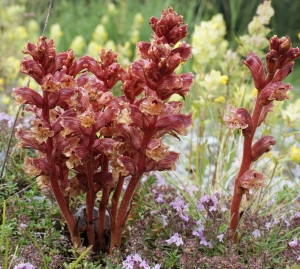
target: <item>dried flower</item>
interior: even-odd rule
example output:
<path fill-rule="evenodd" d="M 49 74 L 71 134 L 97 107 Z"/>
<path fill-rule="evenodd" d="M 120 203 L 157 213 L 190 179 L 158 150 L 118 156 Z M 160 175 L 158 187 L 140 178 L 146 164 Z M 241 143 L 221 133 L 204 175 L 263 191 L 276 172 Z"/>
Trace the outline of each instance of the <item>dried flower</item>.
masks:
<path fill-rule="evenodd" d="M 242 108 L 238 108 L 234 109 L 230 105 L 228 109 L 231 114 L 225 114 L 224 119 L 225 122 L 227 127 L 231 129 L 242 129 L 243 131 L 244 136 L 248 137 L 252 135 L 253 125 L 251 117 L 249 113 L 246 109 Z"/>
<path fill-rule="evenodd" d="M 239 179 L 240 185 L 240 187 L 244 189 L 246 193 L 249 193 L 249 190 L 253 188 L 257 188 L 263 185 L 264 177 L 265 176 L 261 173 L 256 172 L 258 171 L 253 170 L 249 170 L 243 174 Z"/>

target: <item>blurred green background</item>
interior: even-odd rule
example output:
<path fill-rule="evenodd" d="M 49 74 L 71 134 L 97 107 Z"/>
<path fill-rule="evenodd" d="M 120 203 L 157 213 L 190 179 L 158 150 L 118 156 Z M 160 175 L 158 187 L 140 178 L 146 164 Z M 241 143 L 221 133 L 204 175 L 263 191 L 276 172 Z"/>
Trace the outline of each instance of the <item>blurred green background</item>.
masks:
<path fill-rule="evenodd" d="M 189 31 L 191 34 L 194 26 L 203 20 L 208 20 L 214 15 L 221 12 L 224 16 L 228 31 L 227 38 L 231 41 L 233 46 L 236 45 L 234 41 L 234 37 L 244 34 L 247 30 L 247 25 L 255 14 L 256 9 L 259 4 L 263 2 L 262 0 L 171 0 L 164 1 L 156 0 L 129 0 L 125 1 L 117 0 L 113 1 L 103 0 L 83 0 L 77 1 L 73 0 L 54 0 L 50 18 L 49 25 L 56 23 L 60 24 L 64 34 L 61 39 L 61 49 L 66 49 L 76 35 L 82 34 L 88 42 L 91 37 L 91 35 L 102 16 L 109 12 L 107 9 L 110 3 L 115 4 L 116 9 L 122 11 L 118 16 L 114 18 L 109 22 L 110 28 L 108 29 L 110 39 L 117 40 L 122 43 L 125 41 L 133 21 L 133 15 L 139 12 L 143 15 L 144 21 L 142 25 L 141 40 L 148 40 L 151 30 L 148 26 L 149 16 L 154 16 L 159 17 L 162 10 L 171 5 L 177 12 L 183 15 L 184 19 L 189 25 Z M 284 0 L 273 0 L 272 5 L 275 10 L 275 14 L 271 20 L 272 35 L 276 33 L 278 36 L 289 35 L 295 45 L 299 44 L 298 34 L 300 31 L 300 18 L 299 14 L 300 6 L 300 1 Z M 26 11 L 33 14 L 41 27 L 43 27 L 49 3 L 48 1 L 26 0 Z M 3 0 L 12 3 L 13 1 Z"/>
<path fill-rule="evenodd" d="M 161 11 L 171 5 L 177 13 L 181 14 L 188 24 L 190 44 L 195 24 L 199 25 L 201 21 L 210 20 L 212 16 L 218 13 L 222 13 L 226 22 L 227 32 L 225 37 L 229 42 L 231 48 L 235 50 L 238 45 L 236 38 L 248 32 L 247 26 L 254 16 L 259 4 L 263 3 L 263 0 L 169 0 L 164 1 L 156 0 L 61 0 L 54 0 L 45 35 L 49 38 L 54 38 L 56 45 L 57 51 L 66 50 L 71 46 L 77 56 L 88 54 L 95 57 L 102 47 L 115 49 L 120 55 L 119 62 L 126 67 L 135 56 L 135 43 L 140 40 L 149 41 L 152 30 L 148 23 L 151 16 L 160 17 Z M 0 5 L 0 36 L 4 44 L 0 49 L 0 60 L 4 64 L 6 57 L 14 56 L 10 60 L 11 70 L 7 69 L 7 64 L 0 65 L 0 87 L 7 89 L 12 81 L 5 78 L 11 76 L 7 73 L 17 72 L 17 64 L 11 63 L 16 59 L 23 59 L 21 51 L 28 40 L 35 42 L 42 32 L 48 11 L 49 1 L 45 0 L 1 0 Z M 300 1 L 284 0 L 273 0 L 272 5 L 275 10 L 275 14 L 272 18 L 269 26 L 272 30 L 268 37 L 275 35 L 282 36 L 286 35 L 290 36 L 294 47 L 300 44 L 298 36 L 300 32 Z M 300 86 L 300 61 L 298 61 L 288 81 Z M 9 7 L 20 6 L 19 10 L 13 9 L 8 12 Z M 19 43 L 15 40 L 22 37 Z"/>

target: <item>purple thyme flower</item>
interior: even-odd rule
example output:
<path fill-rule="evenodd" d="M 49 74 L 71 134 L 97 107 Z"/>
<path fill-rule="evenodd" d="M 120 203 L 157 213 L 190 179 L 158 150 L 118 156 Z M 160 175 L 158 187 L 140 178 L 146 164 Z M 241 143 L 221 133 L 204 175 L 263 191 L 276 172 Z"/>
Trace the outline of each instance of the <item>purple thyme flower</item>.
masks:
<path fill-rule="evenodd" d="M 176 197 L 174 201 L 169 204 L 177 211 L 177 212 L 181 219 L 182 219 L 187 222 L 189 219 L 188 215 L 186 214 L 184 215 L 183 213 L 189 210 L 188 209 L 189 204 L 185 202 L 182 198 L 182 197 L 178 196 L 180 197 Z"/>
<path fill-rule="evenodd" d="M 289 246 L 292 247 L 296 247 L 298 245 L 298 241 L 296 237 L 294 237 L 294 238 L 290 243 L 289 241 Z"/>
<path fill-rule="evenodd" d="M 163 194 L 159 194 L 159 196 L 154 200 L 158 203 L 163 203 L 163 201 L 164 203 Z"/>
<path fill-rule="evenodd" d="M 286 220 L 284 220 L 287 227 L 287 228 L 291 225 L 289 221 L 285 219 Z"/>
<path fill-rule="evenodd" d="M 219 234 L 221 235 L 217 235 L 217 237 L 219 241 L 219 242 L 223 242 L 223 240 L 224 234 Z"/>
<path fill-rule="evenodd" d="M 162 214 L 161 213 L 163 227 L 164 229 L 168 224 L 166 220 L 167 220 L 167 216 Z"/>
<path fill-rule="evenodd" d="M 142 260 L 142 261 L 139 265 L 140 268 L 149 269 L 150 269 L 150 267 L 146 261 L 144 260 Z"/>
<path fill-rule="evenodd" d="M 7 126 L 10 128 L 13 126 L 14 120 L 12 117 L 5 113 L 1 112 L 0 113 L 0 123 L 1 121 L 6 122 Z"/>
<path fill-rule="evenodd" d="M 134 265 L 138 263 L 138 262 L 141 263 L 142 261 L 142 260 L 139 254 L 136 253 L 133 257 L 130 255 L 127 256 L 125 261 L 122 262 L 122 268 L 127 269 L 134 269 Z"/>
<path fill-rule="evenodd" d="M 137 264 L 138 268 L 151 269 L 151 267 L 150 267 L 146 261 L 142 259 L 140 255 L 136 253 L 134 256 L 129 255 L 125 258 L 127 259 L 122 262 L 122 269 L 134 269 Z M 155 264 L 155 265 L 152 269 L 160 269 L 160 264 Z"/>
<path fill-rule="evenodd" d="M 272 224 L 271 222 L 266 222 L 265 226 L 268 231 L 269 231 Z"/>
<path fill-rule="evenodd" d="M 203 233 L 204 229 L 204 225 L 202 223 L 201 219 L 197 221 L 197 225 L 195 229 L 193 230 L 192 234 L 200 238 L 201 240 L 204 236 Z"/>
<path fill-rule="evenodd" d="M 223 204 L 221 208 L 220 207 L 221 212 L 226 212 L 228 210 L 225 204 Z"/>
<path fill-rule="evenodd" d="M 169 244 L 169 245 L 173 243 L 177 244 L 175 245 L 177 246 L 182 245 L 184 244 L 182 239 L 180 235 L 177 233 L 176 233 L 168 240 L 165 241 Z"/>
<path fill-rule="evenodd" d="M 206 194 L 202 196 L 199 200 L 201 203 L 209 202 L 210 197 L 208 197 L 210 196 Z"/>
<path fill-rule="evenodd" d="M 23 223 L 21 223 L 19 227 L 20 230 L 26 230 L 27 229 L 27 225 Z"/>
<path fill-rule="evenodd" d="M 28 262 L 26 263 L 22 263 L 18 265 L 17 265 L 12 269 L 35 269 L 35 266 Z"/>
<path fill-rule="evenodd" d="M 209 211 L 216 211 L 219 204 L 218 201 L 217 197 L 214 193 L 211 197 L 212 203 L 213 201 L 213 206 L 210 206 Z"/>
<path fill-rule="evenodd" d="M 255 239 L 261 236 L 260 230 L 258 229 L 257 229 L 253 231 L 252 234 L 253 235 Z"/>

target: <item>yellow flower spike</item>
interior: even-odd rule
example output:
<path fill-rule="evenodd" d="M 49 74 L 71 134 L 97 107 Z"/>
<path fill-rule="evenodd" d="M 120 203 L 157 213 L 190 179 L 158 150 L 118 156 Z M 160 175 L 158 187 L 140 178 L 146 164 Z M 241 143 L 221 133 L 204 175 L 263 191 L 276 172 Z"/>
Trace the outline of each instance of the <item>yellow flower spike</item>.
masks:
<path fill-rule="evenodd" d="M 300 33 L 298 33 L 298 38 L 300 41 Z"/>
<path fill-rule="evenodd" d="M 258 91 L 255 87 L 252 92 L 252 96 L 254 97 L 257 96 Z"/>
<path fill-rule="evenodd" d="M 11 101 L 11 99 L 8 95 L 4 94 L 3 96 L 2 94 L 2 100 L 1 100 L 4 105 L 9 105 Z"/>
<path fill-rule="evenodd" d="M 86 45 L 85 41 L 83 37 L 84 36 L 79 35 L 75 37 L 72 42 L 70 46 L 73 50 L 75 54 L 80 55 L 82 55 L 85 47 Z"/>
<path fill-rule="evenodd" d="M 214 99 L 214 102 L 220 104 L 224 102 L 225 101 L 225 97 L 221 96 L 219 97 Z"/>
<path fill-rule="evenodd" d="M 294 147 L 292 148 L 291 157 L 292 161 L 297 162 L 295 163 L 300 164 L 300 149 L 296 147 Z"/>
<path fill-rule="evenodd" d="M 2 78 L 0 78 L 0 92 L 5 90 L 3 86 L 4 86 L 4 79 Z"/>
<path fill-rule="evenodd" d="M 224 75 L 222 75 L 220 79 L 221 84 L 222 84 L 226 85 L 228 81 L 228 76 Z"/>

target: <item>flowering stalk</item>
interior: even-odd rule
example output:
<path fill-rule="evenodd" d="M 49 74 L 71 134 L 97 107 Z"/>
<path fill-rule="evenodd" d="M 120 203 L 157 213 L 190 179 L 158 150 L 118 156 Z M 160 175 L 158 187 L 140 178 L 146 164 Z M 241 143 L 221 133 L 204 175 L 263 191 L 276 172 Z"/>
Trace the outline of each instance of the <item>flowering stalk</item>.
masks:
<path fill-rule="evenodd" d="M 16 135 L 20 146 L 34 148 L 39 152 L 39 158 L 26 158 L 23 169 L 30 175 L 35 175 L 43 192 L 52 191 L 57 201 L 69 229 L 72 242 L 81 245 L 77 221 L 69 207 L 69 199 L 85 192 L 86 202 L 85 216 L 88 239 L 94 250 L 112 253 L 113 249 L 120 248 L 122 233 L 129 211 L 132 198 L 144 173 L 156 170 L 160 171 L 174 169 L 179 154 L 171 151 L 162 141 L 163 135 L 170 134 L 176 137 L 187 134 L 187 128 L 191 123 L 191 114 L 185 115 L 181 113 L 182 103 L 167 101 L 173 94 L 186 95 L 193 83 L 193 73 L 177 75 L 174 71 L 180 63 L 186 62 L 191 56 L 191 46 L 183 42 L 175 47 L 177 43 L 187 35 L 187 25 L 183 25 L 182 18 L 171 7 L 163 11 L 161 19 L 151 18 L 150 24 L 154 32 L 152 42 L 138 42 L 137 47 L 140 58 L 131 64 L 127 72 L 117 63 L 117 54 L 110 51 L 101 50 L 99 62 L 87 55 L 76 60 L 72 50 L 56 54 L 53 40 L 46 41 L 44 36 L 40 37 L 37 46 L 29 42 L 24 53 L 31 55 L 32 59 L 25 57 L 21 64 L 21 72 L 29 75 L 41 86 L 42 95 L 27 87 L 16 88 L 13 93 L 17 103 L 26 104 L 26 109 L 36 115 L 31 131 L 18 130 Z M 119 97 L 112 96 L 111 90 L 119 80 L 122 84 L 121 88 L 123 95 Z M 97 229 L 94 228 L 94 206 L 98 206 Z M 105 218 L 108 211 L 110 218 L 109 227 L 105 226 Z M 129 182 L 122 196 L 125 179 Z M 107 233 L 111 241 L 107 246 Z M 96 197 L 101 197 L 99 203 Z"/>
<path fill-rule="evenodd" d="M 236 244 L 238 240 L 238 234 L 236 230 L 239 222 L 239 209 L 243 195 L 249 193 L 249 189 L 258 187 L 263 185 L 264 175 L 255 171 L 250 169 L 251 164 L 266 152 L 270 151 L 270 146 L 275 145 L 276 141 L 272 136 L 265 136 L 261 138 L 253 144 L 253 141 L 256 130 L 264 120 L 273 107 L 274 100 L 281 101 L 288 98 L 286 92 L 291 89 L 291 86 L 282 82 L 292 71 L 294 64 L 293 60 L 300 58 L 300 52 L 298 48 L 293 48 L 289 37 L 278 38 L 277 36 L 273 36 L 270 40 L 269 52 L 266 55 L 266 62 L 265 69 L 259 57 L 251 51 L 244 63 L 250 69 L 254 82 L 254 84 L 258 92 L 252 116 L 245 108 L 229 108 L 231 115 L 225 114 L 224 119 L 227 126 L 232 129 L 242 129 L 244 138 L 243 155 L 241 166 L 238 174 L 235 180 L 233 197 L 231 207 L 231 215 L 230 227 L 233 233 L 233 240 Z"/>

